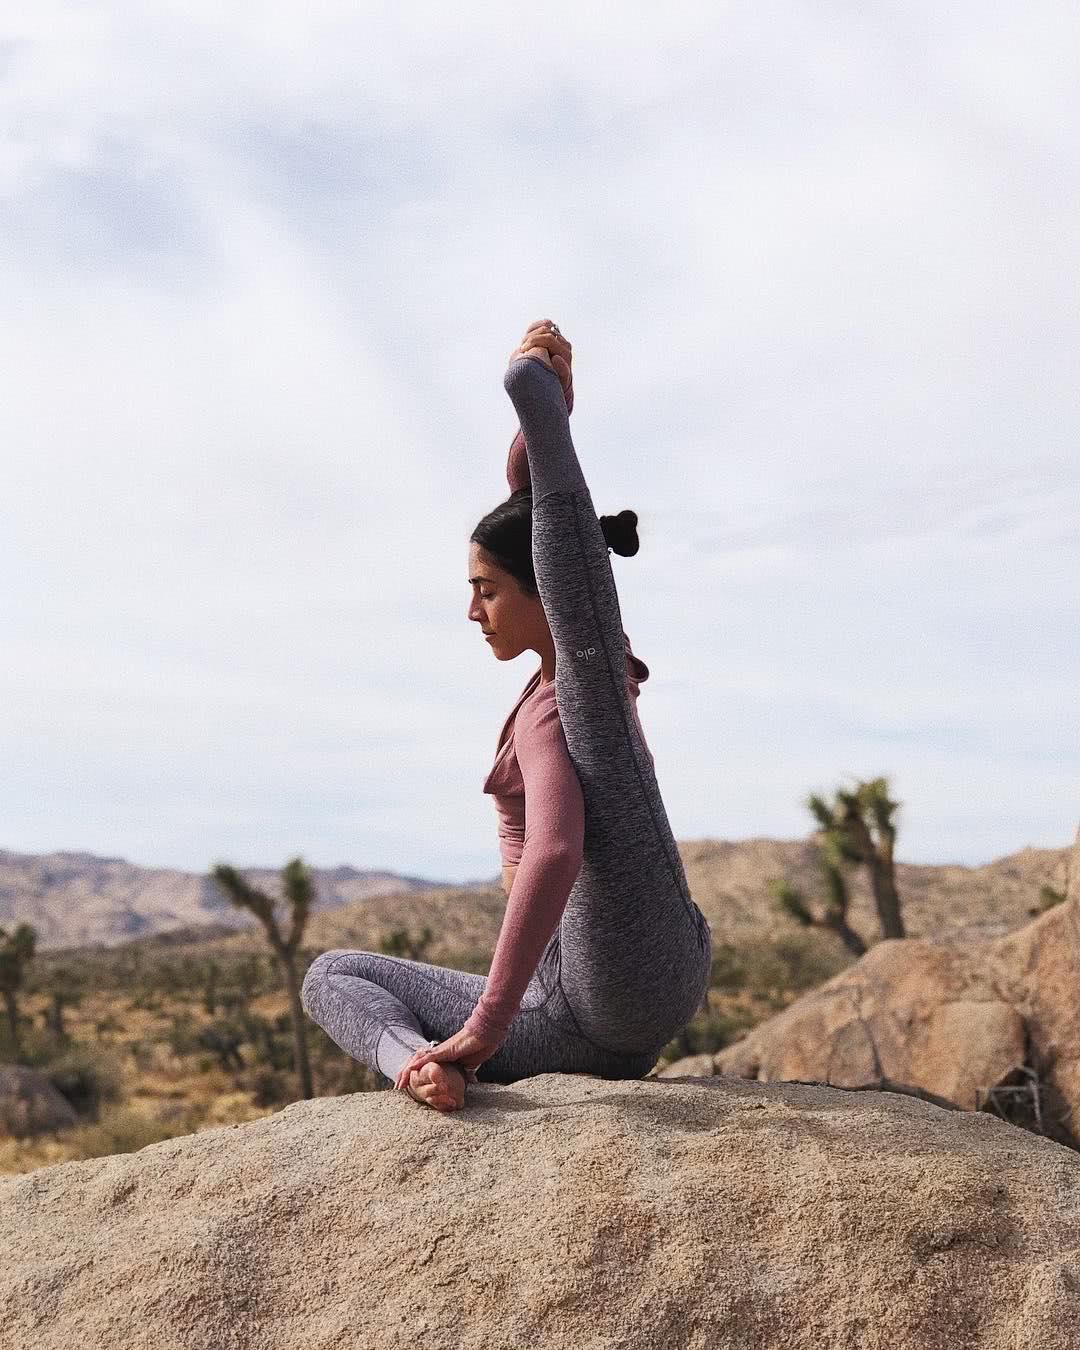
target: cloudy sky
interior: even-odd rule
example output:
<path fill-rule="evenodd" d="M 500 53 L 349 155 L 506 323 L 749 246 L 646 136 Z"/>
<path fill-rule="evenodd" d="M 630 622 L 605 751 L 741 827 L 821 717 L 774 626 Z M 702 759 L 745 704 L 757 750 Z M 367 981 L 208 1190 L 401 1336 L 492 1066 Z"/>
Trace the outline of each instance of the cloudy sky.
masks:
<path fill-rule="evenodd" d="M 638 706 L 677 838 L 806 837 L 806 794 L 885 774 L 897 799 L 901 861 L 981 863 L 1026 846 L 1064 847 L 1080 820 L 1080 622 L 1080 269 L 1080 25 L 1074 5 L 816 3 L 485 6 L 245 3 L 39 3 L 8 13 L 0 34 L 0 623 L 0 848 L 81 850 L 203 871 L 213 864 L 351 863 L 460 882 L 497 873 L 494 805 L 481 789 L 503 721 L 539 658 L 499 663 L 466 615 L 468 533 L 507 493 L 504 459 L 517 421 L 501 383 L 508 353 L 532 319 L 554 317 L 575 345 L 574 436 L 598 512 L 638 511 L 641 553 L 613 561 L 626 632 L 651 670 Z"/>

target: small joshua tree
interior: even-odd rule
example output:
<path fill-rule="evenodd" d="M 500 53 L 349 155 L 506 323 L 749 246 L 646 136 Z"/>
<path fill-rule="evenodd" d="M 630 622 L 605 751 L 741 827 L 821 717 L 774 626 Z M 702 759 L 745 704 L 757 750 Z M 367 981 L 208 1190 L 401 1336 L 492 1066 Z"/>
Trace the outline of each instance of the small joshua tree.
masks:
<path fill-rule="evenodd" d="M 858 781 L 852 790 L 838 789 L 831 804 L 818 794 L 810 794 L 806 803 L 820 825 L 816 835 L 821 866 L 825 875 L 827 899 L 824 917 L 815 917 L 799 891 L 784 880 L 773 883 L 773 891 L 779 906 L 802 924 L 826 927 L 836 932 L 855 955 L 863 955 L 867 946 L 847 922 L 849 897 L 843 867 L 845 863 L 866 865 L 883 939 L 906 937 L 895 876 L 894 854 L 896 831 L 893 818 L 900 804 L 889 797 L 887 779 L 880 777 L 867 781 Z"/>
<path fill-rule="evenodd" d="M 10 935 L 0 926 L 0 994 L 3 998 L 9 1026 L 9 1032 L 13 1053 L 17 1056 L 20 1051 L 19 1017 L 17 1000 L 19 991 L 23 985 L 27 970 L 34 956 L 37 935 L 33 925 L 23 922 L 18 924 Z"/>
<path fill-rule="evenodd" d="M 280 930 L 275 913 L 275 901 L 259 888 L 248 883 L 235 868 L 226 864 L 216 864 L 210 875 L 221 887 L 226 897 L 235 907 L 246 909 L 257 917 L 264 928 L 273 956 L 281 971 L 288 993 L 294 1043 L 294 1058 L 303 1099 L 314 1097 L 314 1090 L 305 1034 L 305 1019 L 301 1001 L 296 955 L 312 904 L 314 892 L 311 876 L 301 859 L 297 856 L 282 869 L 285 899 L 291 910 L 290 932 L 286 938 Z"/>

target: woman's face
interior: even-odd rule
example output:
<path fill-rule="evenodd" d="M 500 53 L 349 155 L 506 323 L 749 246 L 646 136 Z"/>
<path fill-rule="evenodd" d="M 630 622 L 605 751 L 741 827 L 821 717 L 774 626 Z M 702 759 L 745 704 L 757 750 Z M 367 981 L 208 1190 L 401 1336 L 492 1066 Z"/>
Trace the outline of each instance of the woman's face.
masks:
<path fill-rule="evenodd" d="M 468 616 L 487 636 L 482 638 L 500 660 L 512 660 L 529 648 L 541 654 L 552 640 L 540 597 L 528 597 L 512 576 L 501 568 L 474 542 L 470 542 L 468 572 L 471 593 Z"/>

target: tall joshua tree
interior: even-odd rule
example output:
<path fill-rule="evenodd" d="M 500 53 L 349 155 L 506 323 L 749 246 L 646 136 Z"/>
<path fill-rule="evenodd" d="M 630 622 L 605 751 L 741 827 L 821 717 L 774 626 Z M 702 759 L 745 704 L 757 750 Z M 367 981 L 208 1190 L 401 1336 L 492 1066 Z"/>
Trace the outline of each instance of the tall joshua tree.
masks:
<path fill-rule="evenodd" d="M 821 919 L 815 918 L 801 892 L 785 879 L 780 879 L 772 883 L 772 890 L 782 909 L 805 926 L 818 926 L 828 928 L 839 936 L 845 947 L 857 957 L 864 955 L 868 947 L 860 935 L 849 924 L 847 915 L 850 898 L 846 879 L 842 869 L 842 860 L 835 838 L 818 838 L 818 861 L 824 876 L 826 891 L 826 902 L 824 915 Z"/>
<path fill-rule="evenodd" d="M 288 993 L 294 1041 L 294 1057 L 303 1099 L 315 1096 L 305 1036 L 305 1026 L 297 970 L 296 955 L 311 908 L 314 891 L 312 879 L 301 858 L 296 857 L 282 869 L 285 898 L 291 909 L 290 931 L 287 939 L 281 932 L 274 911 L 274 900 L 259 888 L 248 883 L 235 868 L 226 864 L 216 864 L 211 873 L 229 901 L 237 908 L 247 909 L 257 917 L 265 930 L 274 958 L 280 968 Z"/>
<path fill-rule="evenodd" d="M 883 939 L 906 937 L 895 878 L 894 852 L 896 833 L 893 817 L 901 803 L 890 799 L 887 780 L 880 777 L 867 781 L 858 781 L 852 790 L 838 789 L 831 804 L 818 794 L 810 794 L 806 803 L 818 822 L 817 840 L 820 862 L 825 874 L 828 899 L 823 920 L 814 919 L 800 893 L 786 881 L 774 883 L 774 892 L 782 907 L 803 924 L 818 924 L 835 930 L 852 952 L 860 956 L 867 947 L 847 923 L 848 893 L 843 871 L 843 863 L 866 865 Z"/>
<path fill-rule="evenodd" d="M 0 994 L 3 998 L 9 1026 L 10 1039 L 14 1055 L 19 1055 L 20 1049 L 17 995 L 23 984 L 27 968 L 34 955 L 37 935 L 33 926 L 21 921 L 10 935 L 0 927 Z"/>

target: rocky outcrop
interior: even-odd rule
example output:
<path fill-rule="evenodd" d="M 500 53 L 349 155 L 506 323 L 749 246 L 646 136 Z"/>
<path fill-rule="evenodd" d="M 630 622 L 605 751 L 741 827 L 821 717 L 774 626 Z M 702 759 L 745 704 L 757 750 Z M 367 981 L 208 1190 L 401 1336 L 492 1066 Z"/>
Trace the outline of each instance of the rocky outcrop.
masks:
<path fill-rule="evenodd" d="M 566 1348 L 782 1347 L 787 1350 L 1003 1349 L 1075 1350 L 1080 1313 L 1080 1160 L 1072 1151 L 987 1115 L 945 1110 L 905 1095 L 734 1079 L 606 1081 L 588 1076 L 549 1074 L 505 1086 L 476 1085 L 464 1110 L 445 1117 L 391 1091 L 303 1101 L 253 1123 L 160 1142 L 134 1153 L 52 1166 L 0 1182 L 0 1344 L 42 1350 L 335 1350 Z"/>
<path fill-rule="evenodd" d="M 231 907 L 209 875 L 166 868 L 143 868 L 119 858 L 72 851 L 33 856 L 0 849 L 0 927 L 30 922 L 37 931 L 39 952 L 95 944 L 107 946 L 191 930 L 197 938 L 213 937 L 223 929 L 263 937 L 252 916 Z M 1069 850 L 1025 848 L 982 866 L 895 864 L 909 936 L 1001 936 L 1028 921 L 1043 884 L 1062 886 Z M 819 904 L 823 885 L 813 837 L 800 840 L 749 839 L 680 841 L 678 845 L 692 893 L 710 922 L 716 941 L 737 941 L 746 936 L 775 937 L 790 931 L 790 919 L 781 913 L 769 895 L 769 883 L 782 877 Z M 448 938 L 465 908 L 486 908 L 489 889 L 504 901 L 493 854 L 493 880 L 455 885 L 382 871 L 361 871 L 348 865 L 312 870 L 317 888 L 313 918 L 340 916 L 324 946 L 364 945 L 390 928 L 420 922 L 440 937 L 444 902 L 451 914 Z M 854 869 L 850 880 L 852 925 L 869 939 L 879 928 L 865 869 Z M 269 867 L 242 868 L 245 879 L 276 895 L 280 893 L 281 872 Z M 498 916 L 493 928 L 482 920 L 464 943 L 491 949 L 498 931 Z M 374 938 L 368 906 L 386 896 Z"/>
<path fill-rule="evenodd" d="M 1063 889 L 1070 851 L 1068 847 L 1052 849 L 1028 847 L 981 865 L 895 863 L 896 881 L 902 900 L 906 934 L 910 937 L 950 937 L 967 940 L 999 937 L 1026 924 L 1038 909 L 1042 885 Z M 791 933 L 792 921 L 771 898 L 768 883 L 781 878 L 802 892 L 818 912 L 824 908 L 825 894 L 817 844 L 813 835 L 803 840 L 678 841 L 692 895 L 705 914 L 718 941 L 737 943 L 746 937 L 775 938 Z M 866 867 L 849 867 L 849 923 L 869 943 L 881 932 Z"/>
<path fill-rule="evenodd" d="M 1026 1094 L 1032 1123 L 1063 1143 L 1080 1144 L 1080 861 L 1080 829 L 1070 865 L 1068 898 L 1017 931 L 990 941 L 964 942 L 915 939 L 880 941 L 859 961 L 712 1057 L 714 1070 L 764 1081 L 813 1081 L 847 1087 L 883 1086 L 934 1094 L 970 1110 L 986 1104 L 990 1092 L 1015 1099 Z"/>
<path fill-rule="evenodd" d="M 71 1127 L 77 1123 L 77 1114 L 69 1101 L 59 1091 L 46 1075 L 29 1067 L 14 1065 L 0 1065 L 0 1137 L 6 1135 L 16 1138 L 24 1138 Z"/>

